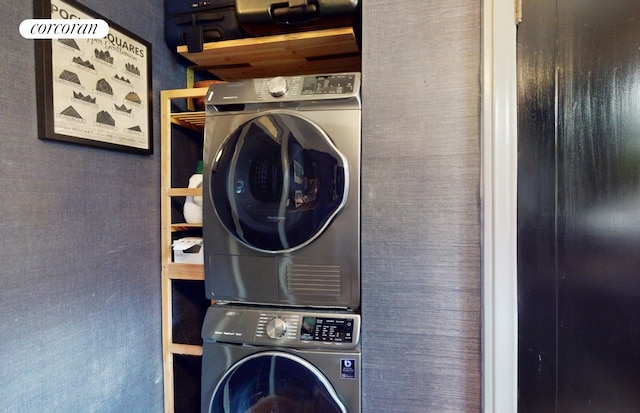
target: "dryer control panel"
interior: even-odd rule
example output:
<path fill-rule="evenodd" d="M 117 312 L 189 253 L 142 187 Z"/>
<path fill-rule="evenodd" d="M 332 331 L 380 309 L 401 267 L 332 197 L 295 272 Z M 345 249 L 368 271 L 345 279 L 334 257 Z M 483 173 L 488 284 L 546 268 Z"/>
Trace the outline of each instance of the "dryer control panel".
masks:
<path fill-rule="evenodd" d="M 358 100 L 360 90 L 361 76 L 357 71 L 348 73 L 339 73 L 312 75 L 280 76 L 270 78 L 250 79 L 224 83 L 219 83 L 211 85 L 206 95 L 205 104 L 215 106 L 258 103 L 262 104 L 273 103 L 354 99 Z"/>
<path fill-rule="evenodd" d="M 271 97 L 278 98 L 288 95 L 292 97 L 309 96 L 319 96 L 326 95 L 335 97 L 348 96 L 352 96 L 358 83 L 356 74 L 352 73 L 347 73 L 343 74 L 324 75 L 304 76 L 294 76 L 284 77 L 280 76 L 269 79 L 264 79 L 258 80 L 260 87 L 258 94 L 258 100 L 267 100 Z"/>
<path fill-rule="evenodd" d="M 208 309 L 202 332 L 202 336 L 205 341 L 213 341 L 248 344 L 285 346 L 292 348 L 316 348 L 330 346 L 352 348 L 359 344 L 360 316 L 356 313 L 333 311 L 322 311 L 267 309 L 226 305 L 215 305 Z"/>

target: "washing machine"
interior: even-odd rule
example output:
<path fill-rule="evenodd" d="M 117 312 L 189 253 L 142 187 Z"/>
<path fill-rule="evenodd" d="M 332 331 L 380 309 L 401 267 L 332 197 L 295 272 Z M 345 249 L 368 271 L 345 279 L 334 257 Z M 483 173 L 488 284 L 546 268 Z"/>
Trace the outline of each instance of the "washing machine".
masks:
<path fill-rule="evenodd" d="M 360 164 L 361 128 L 360 73 L 340 73 L 253 79 L 212 85 L 205 96 L 206 115 L 204 145 L 203 226 L 206 291 L 209 298 L 220 301 L 256 304 L 357 309 L 360 304 Z"/>
<path fill-rule="evenodd" d="M 228 304 L 209 307 L 202 329 L 203 345 L 201 413 L 361 413 L 360 345 L 360 315 L 345 312 L 313 311 L 300 309 L 256 308 Z"/>

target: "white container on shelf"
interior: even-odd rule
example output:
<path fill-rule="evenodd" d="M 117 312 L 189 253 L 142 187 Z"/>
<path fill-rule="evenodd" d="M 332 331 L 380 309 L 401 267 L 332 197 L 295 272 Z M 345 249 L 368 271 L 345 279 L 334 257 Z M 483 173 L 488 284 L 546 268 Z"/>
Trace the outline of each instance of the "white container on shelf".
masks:
<path fill-rule="evenodd" d="M 200 237 L 186 237 L 177 240 L 172 243 L 172 247 L 174 255 L 174 263 L 193 264 L 204 264 L 203 253 L 203 239 Z"/>
<path fill-rule="evenodd" d="M 183 214 L 186 222 L 193 224 L 202 223 L 203 219 L 202 208 L 202 196 L 187 196 L 184 203 Z M 202 169 L 202 161 L 199 160 L 196 173 L 189 178 L 188 188 L 201 188 L 203 180 Z"/>

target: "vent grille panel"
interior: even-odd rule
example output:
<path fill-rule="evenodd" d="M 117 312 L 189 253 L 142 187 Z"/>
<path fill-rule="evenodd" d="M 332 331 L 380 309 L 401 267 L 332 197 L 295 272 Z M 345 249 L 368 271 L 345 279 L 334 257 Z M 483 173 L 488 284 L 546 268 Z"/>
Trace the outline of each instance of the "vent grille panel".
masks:
<path fill-rule="evenodd" d="M 287 264 L 287 286 L 289 293 L 297 295 L 314 295 L 338 297 L 341 295 L 341 279 L 340 266 L 334 265 L 313 265 Z"/>

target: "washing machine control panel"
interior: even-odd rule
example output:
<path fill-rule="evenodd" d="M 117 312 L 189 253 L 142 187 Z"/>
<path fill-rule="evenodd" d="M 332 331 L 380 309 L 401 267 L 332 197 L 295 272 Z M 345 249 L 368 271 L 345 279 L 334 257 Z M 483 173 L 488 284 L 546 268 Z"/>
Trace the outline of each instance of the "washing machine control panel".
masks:
<path fill-rule="evenodd" d="M 261 312 L 258 317 L 255 336 L 259 338 L 267 337 L 270 339 L 296 339 L 296 333 L 299 323 L 299 316 L 292 314 L 276 314 L 268 312 Z"/>
<path fill-rule="evenodd" d="M 334 316 L 328 317 L 304 316 L 302 319 L 302 325 L 300 333 L 300 339 L 307 341 L 343 343 L 352 343 L 353 337 L 354 319 L 347 317 L 338 317 Z"/>
<path fill-rule="evenodd" d="M 202 336 L 205 341 L 217 341 L 248 344 L 265 345 L 279 345 L 300 348 L 315 348 L 324 346 L 355 347 L 359 344 L 360 316 L 354 313 L 338 311 L 334 312 L 299 310 L 285 311 L 278 309 L 262 309 L 250 307 L 239 307 L 227 305 L 217 305 L 209 308 L 203 327 Z"/>

